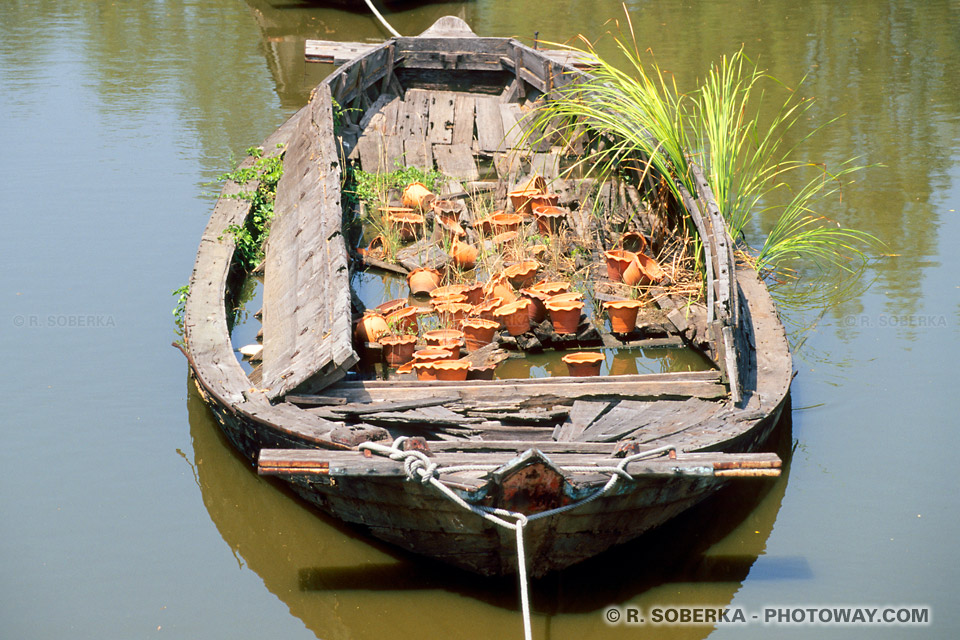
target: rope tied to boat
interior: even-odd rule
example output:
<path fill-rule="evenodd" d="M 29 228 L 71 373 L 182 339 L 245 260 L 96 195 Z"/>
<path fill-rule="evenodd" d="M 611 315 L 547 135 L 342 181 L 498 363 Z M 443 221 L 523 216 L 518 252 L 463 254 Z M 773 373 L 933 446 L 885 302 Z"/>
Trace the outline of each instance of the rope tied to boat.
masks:
<path fill-rule="evenodd" d="M 567 505 L 527 516 L 521 513 L 499 508 L 470 504 L 440 480 L 440 474 L 468 471 L 494 471 L 499 465 L 461 465 L 442 467 L 422 452 L 414 449 L 404 450 L 400 448 L 408 438 L 404 436 L 396 439 L 390 446 L 369 442 L 361 443 L 357 449 L 382 455 L 403 464 L 407 480 L 432 485 L 446 497 L 463 508 L 503 528 L 515 531 L 518 569 L 518 575 L 525 640 L 532 640 L 529 601 L 529 594 L 523 533 L 524 527 L 531 521 L 567 512 L 597 499 L 611 490 L 621 479 L 634 481 L 626 468 L 632 461 L 661 455 L 677 449 L 673 445 L 667 445 L 625 457 L 616 466 L 581 466 L 559 467 L 562 471 L 570 473 L 609 473 L 610 477 L 604 485 L 586 497 Z M 514 519 L 512 523 L 504 518 Z"/>

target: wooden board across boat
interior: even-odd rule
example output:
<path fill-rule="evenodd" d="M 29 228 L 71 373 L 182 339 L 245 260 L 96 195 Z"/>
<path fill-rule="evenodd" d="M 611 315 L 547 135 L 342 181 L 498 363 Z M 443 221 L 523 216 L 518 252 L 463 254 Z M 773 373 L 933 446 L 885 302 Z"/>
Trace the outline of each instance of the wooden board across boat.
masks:
<path fill-rule="evenodd" d="M 366 441 L 401 451 L 415 450 L 434 467 L 429 473 L 462 500 L 477 507 L 497 508 L 531 517 L 524 532 L 528 570 L 534 577 L 580 562 L 668 520 L 739 477 L 771 477 L 780 473 L 779 457 L 761 451 L 788 397 L 793 368 L 784 330 L 767 289 L 752 269 L 735 261 L 730 238 L 706 182 L 698 175 L 696 191 L 683 199 L 703 241 L 707 270 L 707 300 L 699 327 L 687 327 L 717 362 L 715 370 L 599 377 L 446 382 L 350 380 L 346 374 L 358 360 L 351 338 L 350 260 L 342 231 L 341 178 L 348 157 L 368 171 L 391 166 L 396 157 L 438 168 L 465 184 L 478 180 L 476 158 L 491 158 L 508 172 L 519 154 L 549 178 L 556 178 L 557 150 L 528 148 L 513 132 L 524 103 L 582 77 L 583 70 L 512 39 L 478 37 L 459 19 L 447 17 L 417 37 L 402 37 L 360 49 L 312 92 L 311 100 L 263 143 L 264 154 L 276 154 L 284 144 L 284 164 L 265 261 L 262 364 L 253 380 L 241 369 L 230 340 L 225 301 L 240 272 L 228 227 L 244 222 L 250 203 L 232 197 L 240 186 L 228 181 L 201 239 L 185 310 L 185 352 L 197 385 L 231 443 L 266 475 L 281 478 L 309 503 L 398 546 L 487 576 L 517 571 L 515 534 L 465 509 L 429 482 L 411 481 L 403 462 L 362 449 Z M 683 325 L 684 311 L 666 295 L 660 305 Z M 607 486 L 613 474 L 619 478 L 607 491 L 578 507 L 559 512 Z M 347 109 L 335 133 L 333 103 Z"/>

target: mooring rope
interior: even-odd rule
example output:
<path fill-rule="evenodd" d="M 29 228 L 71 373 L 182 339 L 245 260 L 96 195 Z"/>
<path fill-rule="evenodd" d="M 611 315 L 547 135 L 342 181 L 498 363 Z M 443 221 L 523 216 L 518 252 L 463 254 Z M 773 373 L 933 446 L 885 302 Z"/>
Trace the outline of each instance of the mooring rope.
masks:
<path fill-rule="evenodd" d="M 527 573 L 523 533 L 524 527 L 532 521 L 566 512 L 593 501 L 611 490 L 620 479 L 633 480 L 626 468 L 631 462 L 677 450 L 674 446 L 667 445 L 625 457 L 615 466 L 582 466 L 560 467 L 562 471 L 569 473 L 609 473 L 610 477 L 605 485 L 579 501 L 560 507 L 528 516 L 524 514 L 503 509 L 470 504 L 439 479 L 439 474 L 469 471 L 491 471 L 497 469 L 499 465 L 464 465 L 441 467 L 421 451 L 399 449 L 407 437 L 399 437 L 389 446 L 369 442 L 361 443 L 358 448 L 382 455 L 402 463 L 408 480 L 414 480 L 434 486 L 443 495 L 458 505 L 503 528 L 516 532 L 518 575 L 525 640 L 532 640 Z M 503 518 L 511 518 L 512 522 Z"/>
<path fill-rule="evenodd" d="M 365 2 L 369 8 L 382 24 L 393 36 L 398 37 L 402 37 L 400 33 L 395 30 L 385 19 L 373 4 L 371 0 L 365 0 Z"/>

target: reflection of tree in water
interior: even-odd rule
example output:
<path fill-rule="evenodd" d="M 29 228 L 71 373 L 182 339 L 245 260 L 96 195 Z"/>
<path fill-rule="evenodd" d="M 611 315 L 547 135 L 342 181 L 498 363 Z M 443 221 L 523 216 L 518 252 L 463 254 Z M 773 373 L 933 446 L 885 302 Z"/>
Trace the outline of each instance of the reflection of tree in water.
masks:
<path fill-rule="evenodd" d="M 272 593 L 319 638 L 437 638 L 469 627 L 474 639 L 516 637 L 521 625 L 515 579 L 484 579 L 400 552 L 317 513 L 272 482 L 259 478 L 243 459 L 232 451 L 190 380 L 188 392 L 188 409 L 195 467 L 205 507 L 221 536 L 242 564 L 257 574 Z M 791 432 L 789 420 L 776 431 L 777 442 L 772 445 L 786 461 L 784 476 L 775 482 L 743 481 L 677 518 L 670 524 L 584 563 L 534 582 L 531 591 L 535 637 L 572 638 L 587 635 L 592 638 L 623 637 L 623 630 L 602 623 L 603 609 L 613 605 L 726 607 L 750 572 L 773 572 L 778 579 L 804 577 L 807 570 L 801 559 L 765 557 L 760 563 L 787 485 Z M 669 640 L 704 638 L 714 630 L 711 626 L 674 626 L 657 628 L 657 637 Z"/>

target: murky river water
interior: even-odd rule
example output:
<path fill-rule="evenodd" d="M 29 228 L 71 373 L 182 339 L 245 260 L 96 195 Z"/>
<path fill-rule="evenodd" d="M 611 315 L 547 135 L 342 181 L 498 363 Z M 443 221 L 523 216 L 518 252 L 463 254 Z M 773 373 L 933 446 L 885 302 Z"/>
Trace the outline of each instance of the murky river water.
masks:
<path fill-rule="evenodd" d="M 329 68 L 303 63 L 303 39 L 373 40 L 384 36 L 367 12 L 345 12 L 294 2 L 163 0 L 144 2 L 7 0 L 0 5 L 0 172 L 4 186 L 0 337 L 5 364 L 0 463 L 0 633 L 4 638 L 352 638 L 521 637 L 514 581 L 481 580 L 415 561 L 321 518 L 251 471 L 231 452 L 187 381 L 184 358 L 167 345 L 174 338 L 170 291 L 185 283 L 212 203 L 210 182 L 300 106 Z M 960 580 L 960 485 L 949 458 L 958 448 L 957 360 L 960 355 L 960 126 L 960 7 L 953 1 L 857 3 L 772 1 L 628 2 L 639 40 L 652 48 L 661 66 L 690 83 L 721 55 L 743 48 L 774 75 L 818 98 L 810 124 L 845 115 L 807 148 L 809 157 L 835 162 L 855 155 L 877 164 L 848 186 L 829 216 L 877 235 L 888 245 L 868 269 L 869 290 L 828 308 L 784 308 L 797 351 L 792 418 L 784 428 L 785 448 L 794 450 L 788 472 L 773 485 L 747 484 L 633 544 L 533 586 L 535 638 L 721 638 L 817 637 L 956 638 L 960 631 L 955 592 Z M 428 4 L 385 13 L 402 33 L 417 34 L 445 13 L 462 16 L 481 34 L 564 40 L 580 32 L 597 38 L 621 12 L 619 2 L 560 0 L 546 4 L 478 0 L 467 3 Z M 748 617 L 765 607 L 929 606 L 928 626 L 766 626 Z M 604 623 L 606 609 L 680 605 L 740 608 L 749 619 L 739 625 L 631 626 Z"/>

